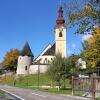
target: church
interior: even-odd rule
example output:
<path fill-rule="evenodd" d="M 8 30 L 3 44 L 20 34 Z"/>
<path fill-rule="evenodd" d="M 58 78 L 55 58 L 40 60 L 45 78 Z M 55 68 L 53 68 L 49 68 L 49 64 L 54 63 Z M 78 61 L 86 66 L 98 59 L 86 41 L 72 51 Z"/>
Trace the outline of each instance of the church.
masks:
<path fill-rule="evenodd" d="M 63 56 L 61 57 L 65 57 L 66 59 L 66 28 L 65 21 L 63 17 L 63 9 L 61 5 L 60 6 L 58 12 L 58 17 L 56 21 L 56 24 L 54 29 L 55 33 L 55 43 L 52 45 L 50 44 L 46 47 L 45 48 L 39 55 L 35 60 L 34 57 L 34 56 L 28 43 L 27 41 L 23 48 L 21 52 L 20 51 L 20 56 L 18 57 L 17 72 L 16 70 L 17 75 L 24 75 L 31 74 L 35 74 L 39 71 L 41 73 L 45 73 L 48 67 L 48 66 L 52 61 L 57 53 L 59 53 Z"/>

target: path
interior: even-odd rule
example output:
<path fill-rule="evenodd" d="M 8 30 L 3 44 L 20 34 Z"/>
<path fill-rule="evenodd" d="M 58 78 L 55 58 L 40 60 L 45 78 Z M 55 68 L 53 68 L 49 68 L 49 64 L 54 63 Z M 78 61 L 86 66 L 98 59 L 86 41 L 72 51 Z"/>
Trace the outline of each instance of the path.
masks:
<path fill-rule="evenodd" d="M 44 92 L 42 92 L 35 90 L 25 89 L 16 87 L 6 86 L 0 86 L 0 89 L 2 89 L 11 93 L 20 97 L 21 99 L 19 100 L 90 100 L 90 99 L 78 97 L 74 96 L 76 97 L 70 96 L 68 96 L 56 94 L 52 94 Z"/>

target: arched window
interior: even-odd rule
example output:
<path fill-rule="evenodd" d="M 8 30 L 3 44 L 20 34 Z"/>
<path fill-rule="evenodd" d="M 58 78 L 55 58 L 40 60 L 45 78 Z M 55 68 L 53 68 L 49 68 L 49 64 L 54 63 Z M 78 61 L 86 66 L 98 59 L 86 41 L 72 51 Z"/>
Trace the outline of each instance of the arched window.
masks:
<path fill-rule="evenodd" d="M 45 64 L 47 64 L 47 58 L 45 58 Z"/>
<path fill-rule="evenodd" d="M 62 32 L 59 32 L 59 37 L 62 37 Z"/>
<path fill-rule="evenodd" d="M 50 61 L 48 59 L 48 64 L 50 64 Z"/>
<path fill-rule="evenodd" d="M 25 68 L 26 72 L 28 69 L 26 65 Z"/>

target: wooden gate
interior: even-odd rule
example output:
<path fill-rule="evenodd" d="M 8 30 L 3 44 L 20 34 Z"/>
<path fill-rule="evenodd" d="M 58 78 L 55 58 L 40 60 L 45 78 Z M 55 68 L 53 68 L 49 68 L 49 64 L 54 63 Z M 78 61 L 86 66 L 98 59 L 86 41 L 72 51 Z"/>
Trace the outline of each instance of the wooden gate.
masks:
<path fill-rule="evenodd" d="M 76 77 L 72 77 L 72 95 L 78 95 L 86 97 L 89 97 L 93 99 L 94 100 L 95 100 L 95 98 L 99 96 L 100 98 L 100 77 L 94 76 L 90 76 L 92 77 L 87 77 L 83 78 L 82 76 L 82 78 Z"/>

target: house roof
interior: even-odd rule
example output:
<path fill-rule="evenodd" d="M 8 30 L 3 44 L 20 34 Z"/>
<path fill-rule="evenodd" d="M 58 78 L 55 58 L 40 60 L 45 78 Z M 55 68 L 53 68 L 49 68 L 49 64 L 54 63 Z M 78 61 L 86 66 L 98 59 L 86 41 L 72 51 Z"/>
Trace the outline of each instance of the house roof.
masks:
<path fill-rule="evenodd" d="M 55 44 L 43 54 L 43 56 L 46 55 L 50 55 L 54 56 L 55 54 Z"/>
<path fill-rule="evenodd" d="M 26 42 L 21 52 L 20 51 L 20 55 L 24 56 L 27 55 L 25 56 L 29 56 L 33 57 L 33 54 L 29 45 L 28 42 Z"/>

